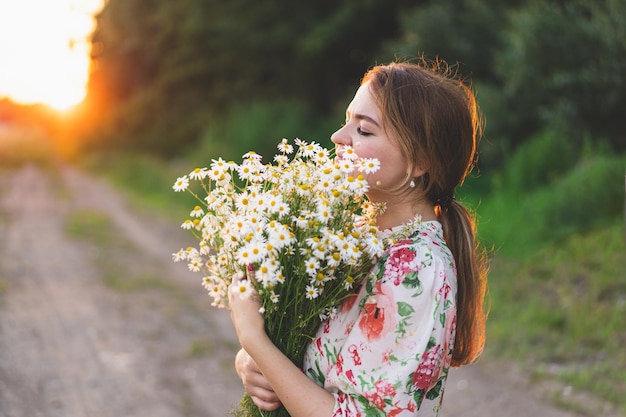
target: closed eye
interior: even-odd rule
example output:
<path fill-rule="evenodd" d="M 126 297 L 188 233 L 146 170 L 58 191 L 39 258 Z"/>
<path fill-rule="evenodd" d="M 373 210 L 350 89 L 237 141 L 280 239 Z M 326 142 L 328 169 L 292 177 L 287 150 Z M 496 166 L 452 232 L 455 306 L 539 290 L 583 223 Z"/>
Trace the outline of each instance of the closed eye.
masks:
<path fill-rule="evenodd" d="M 362 136 L 371 136 L 372 134 L 372 133 L 362 130 L 361 127 L 357 127 L 357 133 Z"/>

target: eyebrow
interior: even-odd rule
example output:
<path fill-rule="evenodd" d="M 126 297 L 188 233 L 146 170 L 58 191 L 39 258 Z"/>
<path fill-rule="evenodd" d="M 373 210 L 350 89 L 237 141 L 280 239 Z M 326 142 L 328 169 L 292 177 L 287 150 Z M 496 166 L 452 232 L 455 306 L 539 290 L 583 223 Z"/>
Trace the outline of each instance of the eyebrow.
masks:
<path fill-rule="evenodd" d="M 371 117 L 363 114 L 354 114 L 353 117 L 357 120 L 364 120 L 373 124 L 377 127 L 379 128 L 381 127 L 377 121 Z"/>

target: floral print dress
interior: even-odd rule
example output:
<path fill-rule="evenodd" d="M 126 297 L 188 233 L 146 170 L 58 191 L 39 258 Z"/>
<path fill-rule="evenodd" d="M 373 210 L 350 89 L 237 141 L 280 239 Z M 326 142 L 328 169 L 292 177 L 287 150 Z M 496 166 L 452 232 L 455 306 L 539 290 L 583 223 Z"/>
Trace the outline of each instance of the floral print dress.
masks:
<path fill-rule="evenodd" d="M 437 416 L 443 396 L 444 387 L 451 361 L 455 335 L 457 282 L 454 260 L 443 238 L 442 226 L 438 221 L 418 222 L 413 234 L 389 247 L 356 294 L 343 303 L 336 316 L 324 322 L 306 352 L 303 369 L 308 376 L 335 396 L 334 417 Z"/>

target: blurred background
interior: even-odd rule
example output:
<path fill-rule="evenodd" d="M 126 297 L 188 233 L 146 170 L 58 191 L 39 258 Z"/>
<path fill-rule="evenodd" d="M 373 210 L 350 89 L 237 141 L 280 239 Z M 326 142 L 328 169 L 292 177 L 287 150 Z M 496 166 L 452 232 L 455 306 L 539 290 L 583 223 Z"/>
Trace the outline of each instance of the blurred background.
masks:
<path fill-rule="evenodd" d="M 54 2 L 29 0 L 21 13 L 15 1 L 0 8 L 0 78 L 0 136 L 0 164 L 4 173 L 31 163 L 48 168 L 68 163 L 105 178 L 153 210 L 179 220 L 190 202 L 170 192 L 175 178 L 218 157 L 237 160 L 250 149 L 270 158 L 279 139 L 296 137 L 330 146 L 329 135 L 341 125 L 346 108 L 364 72 L 373 65 L 394 60 L 443 59 L 473 83 L 486 123 L 478 166 L 457 194 L 476 213 L 480 238 L 491 253 L 490 308 L 486 357 L 515 362 L 531 372 L 533 378 L 559 380 L 626 410 L 626 251 L 625 247 L 626 101 L 626 2 L 619 0 L 318 0 L 314 2 L 233 0 L 123 0 Z"/>

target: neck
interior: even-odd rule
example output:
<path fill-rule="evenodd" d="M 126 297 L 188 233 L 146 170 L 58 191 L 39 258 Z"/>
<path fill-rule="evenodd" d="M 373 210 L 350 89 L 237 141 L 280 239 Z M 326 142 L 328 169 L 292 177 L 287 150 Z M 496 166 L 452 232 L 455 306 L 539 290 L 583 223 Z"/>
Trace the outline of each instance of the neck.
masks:
<path fill-rule="evenodd" d="M 384 230 L 407 223 L 420 214 L 422 221 L 429 221 L 436 220 L 436 218 L 433 205 L 425 202 L 418 202 L 420 203 L 392 205 L 394 204 L 388 204 L 384 212 L 379 215 L 376 220 L 379 229 Z"/>

